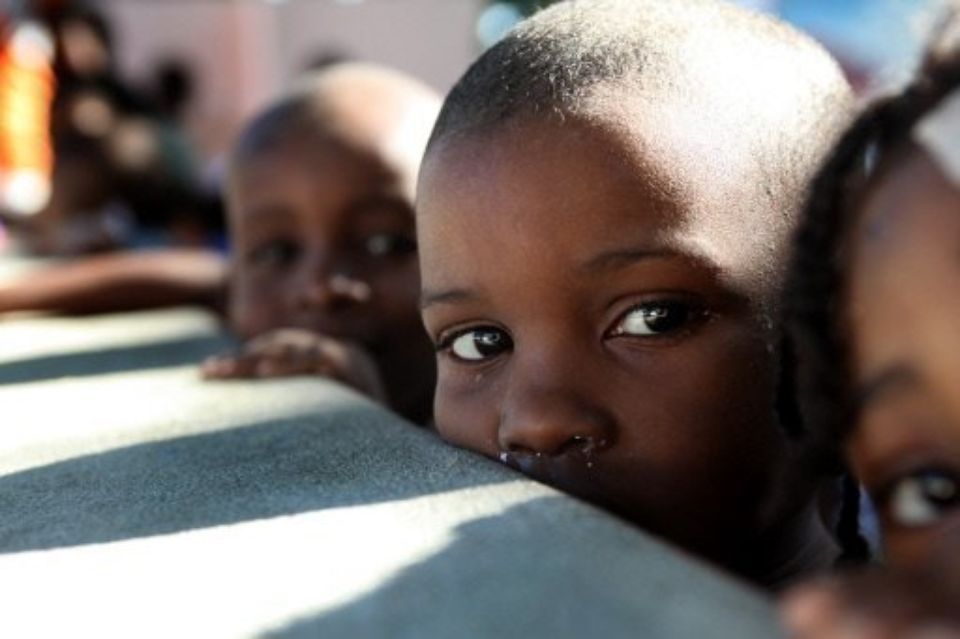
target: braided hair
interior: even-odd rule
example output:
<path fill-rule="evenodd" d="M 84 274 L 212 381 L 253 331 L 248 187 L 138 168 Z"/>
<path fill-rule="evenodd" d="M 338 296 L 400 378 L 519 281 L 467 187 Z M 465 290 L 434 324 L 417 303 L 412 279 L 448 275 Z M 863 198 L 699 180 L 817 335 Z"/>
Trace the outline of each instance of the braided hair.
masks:
<path fill-rule="evenodd" d="M 866 109 L 843 136 L 814 181 L 795 236 L 784 300 L 785 325 L 799 352 L 803 354 L 799 388 L 808 434 L 826 459 L 842 470 L 841 449 L 857 416 L 852 392 L 850 360 L 844 319 L 849 237 L 859 205 L 867 192 L 909 149 L 912 128 L 944 98 L 960 87 L 960 47 L 949 54 L 933 47 L 914 81 L 899 94 L 881 99 Z M 859 562 L 869 559 L 869 548 L 859 531 L 860 489 L 848 474 L 843 481 L 843 499 L 836 533 L 844 551 L 841 562 Z"/>

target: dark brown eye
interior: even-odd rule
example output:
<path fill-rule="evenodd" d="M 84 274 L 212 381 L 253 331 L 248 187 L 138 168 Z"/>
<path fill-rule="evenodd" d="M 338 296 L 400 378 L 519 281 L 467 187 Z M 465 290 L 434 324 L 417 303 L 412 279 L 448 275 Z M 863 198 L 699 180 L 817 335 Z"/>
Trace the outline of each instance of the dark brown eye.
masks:
<path fill-rule="evenodd" d="M 465 331 L 453 336 L 440 348 L 446 348 L 458 359 L 470 362 L 477 362 L 486 360 L 512 349 L 513 343 L 509 335 L 503 330 L 490 327 L 484 327 Z"/>
<path fill-rule="evenodd" d="M 633 308 L 622 317 L 613 331 L 613 336 L 654 336 L 669 333 L 685 327 L 696 315 L 695 311 L 688 303 L 671 302 L 654 302 L 640 305 Z"/>
<path fill-rule="evenodd" d="M 400 234 L 382 233 L 368 237 L 365 241 L 364 248 L 368 254 L 375 257 L 383 257 L 407 255 L 416 252 L 416 242 L 411 238 Z"/>
<path fill-rule="evenodd" d="M 883 502 L 890 520 L 902 527 L 912 528 L 928 526 L 937 523 L 947 512 L 960 507 L 960 482 L 955 475 L 940 470 L 929 470 L 915 473 L 897 480 L 886 493 Z"/>
<path fill-rule="evenodd" d="M 260 245 L 253 249 L 248 256 L 249 261 L 259 266 L 282 267 L 287 266 L 293 263 L 299 258 L 300 252 L 300 246 L 295 242 L 287 240 L 274 240 Z"/>

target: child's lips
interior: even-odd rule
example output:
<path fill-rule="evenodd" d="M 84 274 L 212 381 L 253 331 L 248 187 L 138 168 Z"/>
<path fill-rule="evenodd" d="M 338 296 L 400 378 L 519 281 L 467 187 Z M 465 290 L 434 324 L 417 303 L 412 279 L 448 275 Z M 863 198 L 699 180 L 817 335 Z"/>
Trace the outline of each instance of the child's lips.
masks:
<path fill-rule="evenodd" d="M 536 480 L 561 489 L 577 492 L 577 488 L 588 489 L 591 483 L 591 475 L 599 472 L 600 462 L 598 454 L 588 452 L 573 452 L 559 456 L 530 452 L 502 452 L 499 457 L 501 462 Z"/>
<path fill-rule="evenodd" d="M 557 456 L 532 453 L 503 452 L 498 456 L 501 462 L 533 479 L 622 516 L 629 520 L 640 522 L 644 520 L 641 512 L 637 510 L 638 496 L 635 492 L 636 482 L 627 479 L 621 460 L 613 456 L 593 451 L 583 452 L 579 451 Z"/>

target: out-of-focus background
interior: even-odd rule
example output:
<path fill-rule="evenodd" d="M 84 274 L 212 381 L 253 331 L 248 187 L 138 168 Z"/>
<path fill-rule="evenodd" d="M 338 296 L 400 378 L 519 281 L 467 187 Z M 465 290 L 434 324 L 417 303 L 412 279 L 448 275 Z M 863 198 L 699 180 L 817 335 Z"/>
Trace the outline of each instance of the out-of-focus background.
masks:
<path fill-rule="evenodd" d="M 421 77 L 442 90 L 448 88 L 480 50 L 491 43 L 522 16 L 550 2 L 539 0 L 490 1 L 480 0 L 230 0 L 101 0 L 102 9 L 116 27 L 119 70 L 130 78 L 146 79 L 163 62 L 180 61 L 194 74 L 196 93 L 188 111 L 191 134 L 205 154 L 216 153 L 229 139 L 238 122 L 311 64 L 337 58 L 356 58 L 391 64 Z M 740 4 L 779 15 L 823 40 L 842 61 L 860 88 L 868 89 L 873 81 L 894 81 L 908 69 L 935 2 L 923 0 L 740 0 Z"/>
<path fill-rule="evenodd" d="M 511 26 L 551 0 L 0 0 L 0 31 L 6 44 L 0 63 L 0 216 L 34 254 L 79 254 L 119 245 L 222 244 L 222 213 L 218 197 L 223 158 L 242 122 L 305 71 L 341 60 L 362 60 L 388 64 L 421 78 L 446 91 L 476 55 L 503 35 Z M 907 77 L 941 0 L 738 0 L 740 4 L 781 16 L 820 39 L 837 55 L 857 88 L 865 94 Z M 63 222 L 80 208 L 89 216 L 74 226 Z M 19 222 L 44 210 L 44 224 Z"/>

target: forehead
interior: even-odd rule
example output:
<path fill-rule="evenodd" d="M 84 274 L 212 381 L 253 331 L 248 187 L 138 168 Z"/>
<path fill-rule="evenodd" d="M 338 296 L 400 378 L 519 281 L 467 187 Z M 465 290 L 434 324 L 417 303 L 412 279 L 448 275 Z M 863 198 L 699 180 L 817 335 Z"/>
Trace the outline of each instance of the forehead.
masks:
<path fill-rule="evenodd" d="M 903 330 L 918 321 L 927 322 L 936 309 L 946 309 L 947 296 L 954 288 L 954 278 L 958 270 L 960 250 L 960 192 L 923 151 L 913 148 L 870 189 L 859 208 L 858 216 L 850 237 L 850 272 L 848 308 L 856 343 L 856 368 L 861 371 L 871 371 L 902 357 L 926 336 L 923 331 Z"/>
<path fill-rule="evenodd" d="M 895 279 L 901 283 L 916 279 L 913 273 L 900 271 L 896 263 L 902 260 L 921 260 L 930 254 L 927 250 L 930 244 L 951 237 L 941 232 L 951 229 L 960 229 L 960 189 L 949 180 L 931 158 L 919 148 L 910 147 L 867 193 L 860 204 L 851 239 L 855 281 L 859 276 L 896 275 Z"/>
<path fill-rule="evenodd" d="M 241 223 L 248 214 L 263 208 L 309 204 L 311 208 L 324 209 L 326 204 L 334 208 L 346 201 L 359 200 L 370 197 L 389 196 L 412 204 L 414 177 L 408 168 L 392 163 L 376 150 L 348 145 L 336 140 L 317 138 L 302 140 L 289 140 L 235 159 L 230 169 L 227 191 L 231 223 Z"/>
<path fill-rule="evenodd" d="M 528 119 L 511 122 L 485 134 L 479 133 L 445 139 L 426 156 L 418 192 L 418 221 L 426 278 L 433 258 L 437 275 L 449 269 L 443 254 L 457 251 L 452 246 L 472 240 L 470 228 L 493 221 L 511 246 L 520 246 L 531 255 L 551 248 L 570 256 L 596 251 L 598 244 L 632 240 L 669 247 L 709 261 L 746 289 L 756 288 L 770 269 L 770 240 L 779 234 L 772 210 L 758 210 L 756 174 L 732 149 L 720 149 L 702 135 L 703 123 L 694 131 L 684 126 L 684 117 L 673 117 L 676 111 L 647 109 L 648 117 L 617 115 L 590 121 L 567 120 L 563 123 Z"/>

